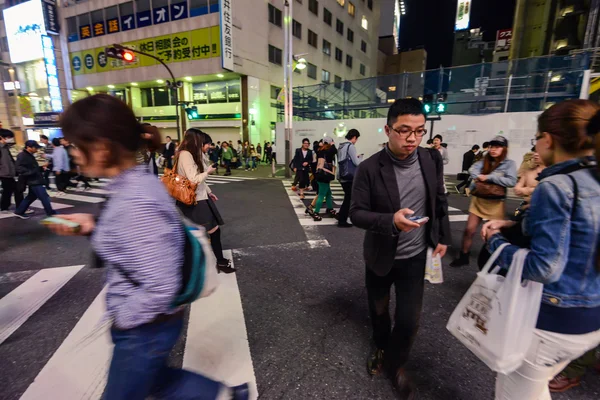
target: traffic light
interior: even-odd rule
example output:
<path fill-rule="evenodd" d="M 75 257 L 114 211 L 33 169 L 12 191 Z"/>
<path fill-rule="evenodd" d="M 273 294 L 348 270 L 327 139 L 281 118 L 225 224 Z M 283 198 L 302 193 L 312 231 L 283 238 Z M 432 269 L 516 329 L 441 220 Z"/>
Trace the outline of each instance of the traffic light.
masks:
<path fill-rule="evenodd" d="M 436 106 L 436 113 L 438 114 L 442 114 L 446 113 L 447 107 L 448 106 L 444 103 L 438 103 Z"/>
<path fill-rule="evenodd" d="M 135 60 L 135 56 L 132 51 L 125 48 L 119 47 L 107 47 L 105 51 L 107 57 L 114 58 L 122 60 L 126 62 L 132 62 Z"/>
<path fill-rule="evenodd" d="M 423 110 L 426 115 L 428 115 L 432 112 L 434 108 L 433 103 L 433 95 L 429 94 L 427 94 L 423 96 Z"/>
<path fill-rule="evenodd" d="M 196 106 L 191 106 L 193 107 L 189 107 L 185 108 L 185 111 L 189 120 L 194 120 L 199 118 L 199 115 L 198 110 Z"/>

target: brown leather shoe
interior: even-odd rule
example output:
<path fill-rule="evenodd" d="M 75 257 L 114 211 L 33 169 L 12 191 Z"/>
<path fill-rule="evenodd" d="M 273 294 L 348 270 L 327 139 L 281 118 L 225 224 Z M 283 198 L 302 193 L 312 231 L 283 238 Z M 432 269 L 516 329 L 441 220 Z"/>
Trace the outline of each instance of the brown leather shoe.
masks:
<path fill-rule="evenodd" d="M 391 380 L 395 389 L 399 399 L 404 400 L 417 400 L 417 392 L 416 388 L 413 383 L 408 377 L 403 369 L 399 369 L 397 372 L 395 378 Z"/>
<path fill-rule="evenodd" d="M 572 388 L 580 385 L 581 379 L 580 377 L 572 378 L 567 377 L 561 373 L 551 380 L 549 384 L 549 388 L 550 392 L 557 393 L 561 393 L 566 391 Z"/>

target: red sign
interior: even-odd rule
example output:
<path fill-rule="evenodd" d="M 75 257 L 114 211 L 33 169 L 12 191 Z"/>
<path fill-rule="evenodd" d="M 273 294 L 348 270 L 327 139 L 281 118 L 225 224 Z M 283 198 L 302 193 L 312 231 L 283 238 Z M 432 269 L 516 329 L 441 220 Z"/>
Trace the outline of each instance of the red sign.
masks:
<path fill-rule="evenodd" d="M 512 29 L 505 29 L 503 30 L 498 30 L 497 32 L 497 36 L 495 48 L 496 51 L 506 51 L 510 50 L 511 45 L 512 41 Z"/>

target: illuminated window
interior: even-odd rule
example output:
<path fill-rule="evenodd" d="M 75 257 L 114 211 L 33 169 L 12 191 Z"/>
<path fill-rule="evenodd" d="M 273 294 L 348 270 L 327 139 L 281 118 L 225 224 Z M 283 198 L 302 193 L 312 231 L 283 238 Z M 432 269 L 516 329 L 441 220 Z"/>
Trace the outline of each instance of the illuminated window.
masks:
<path fill-rule="evenodd" d="M 353 18 L 355 15 L 355 7 L 353 3 L 349 2 L 348 7 L 348 12 Z"/>
<path fill-rule="evenodd" d="M 345 4 L 345 0 L 337 0 L 337 3 L 341 6 L 343 7 Z"/>
<path fill-rule="evenodd" d="M 330 81 L 330 72 L 326 70 L 322 70 L 322 82 L 325 83 L 329 83 Z"/>
<path fill-rule="evenodd" d="M 368 30 L 368 22 L 365 16 L 363 16 L 362 19 L 361 23 L 361 27 L 366 30 Z"/>

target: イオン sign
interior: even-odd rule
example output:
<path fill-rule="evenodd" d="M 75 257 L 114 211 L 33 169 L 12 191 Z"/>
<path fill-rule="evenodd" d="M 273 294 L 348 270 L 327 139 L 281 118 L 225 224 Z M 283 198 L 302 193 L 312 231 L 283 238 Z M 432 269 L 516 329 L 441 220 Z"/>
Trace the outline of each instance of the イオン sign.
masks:
<path fill-rule="evenodd" d="M 129 48 L 139 50 L 156 56 L 166 63 L 170 63 L 204 59 L 221 56 L 220 30 L 219 26 L 211 27 L 124 43 L 122 45 Z M 148 57 L 137 55 L 133 62 L 127 63 L 116 59 L 108 58 L 105 53 L 105 47 L 100 47 L 70 53 L 70 62 L 73 75 L 80 75 L 156 65 L 158 62 Z"/>

